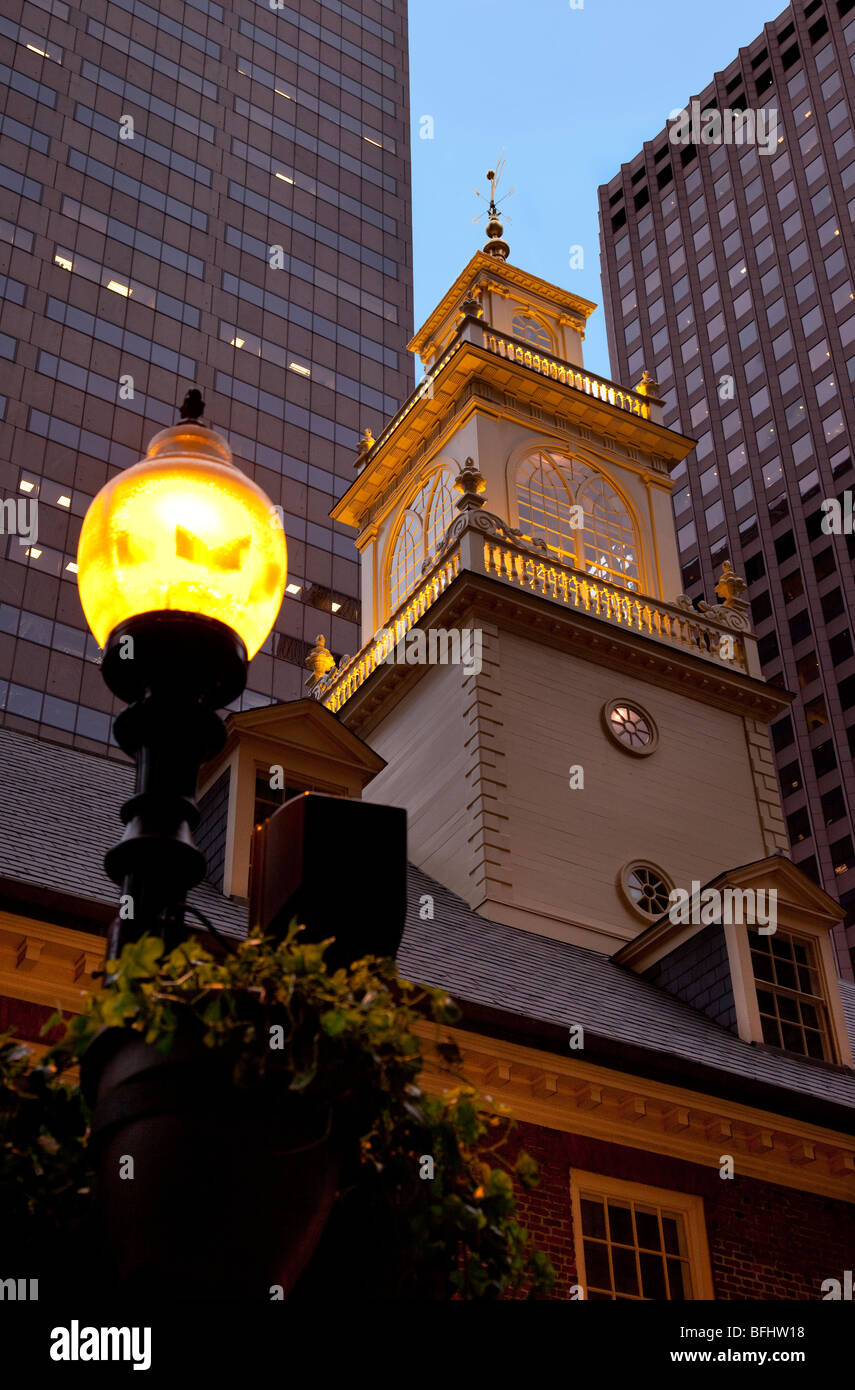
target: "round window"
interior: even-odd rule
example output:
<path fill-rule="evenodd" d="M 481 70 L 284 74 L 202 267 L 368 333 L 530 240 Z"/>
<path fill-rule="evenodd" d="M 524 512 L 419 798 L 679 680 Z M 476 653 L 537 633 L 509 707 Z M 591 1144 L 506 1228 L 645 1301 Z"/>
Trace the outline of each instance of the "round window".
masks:
<path fill-rule="evenodd" d="M 667 876 L 657 866 L 641 861 L 634 861 L 624 867 L 620 877 L 622 891 L 629 904 L 639 915 L 648 920 L 653 920 L 661 916 L 668 910 L 670 903 L 671 883 Z"/>
<path fill-rule="evenodd" d="M 648 712 L 636 702 L 619 699 L 607 703 L 602 712 L 604 725 L 610 736 L 625 750 L 634 754 L 643 756 L 652 753 L 658 744 L 658 731 L 654 722 Z"/>

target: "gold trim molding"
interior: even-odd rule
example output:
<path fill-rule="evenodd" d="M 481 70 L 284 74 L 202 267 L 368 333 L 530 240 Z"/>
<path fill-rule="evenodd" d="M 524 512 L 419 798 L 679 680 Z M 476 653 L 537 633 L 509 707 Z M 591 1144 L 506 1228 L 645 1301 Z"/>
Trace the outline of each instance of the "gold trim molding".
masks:
<path fill-rule="evenodd" d="M 425 1021 L 415 1026 L 425 1048 L 424 1086 L 435 1095 L 465 1080 L 505 1107 L 520 1121 L 719 1169 L 722 1154 L 732 1154 L 737 1174 L 855 1204 L 855 1137 L 713 1096 L 588 1063 L 581 1052 L 564 1057 L 457 1028 L 442 1027 Z M 464 1061 L 452 1074 L 436 1049 L 437 1042 L 455 1041 Z"/>
<path fill-rule="evenodd" d="M 54 1008 L 58 1006 L 78 1013 L 84 999 L 93 989 L 92 973 L 103 968 L 106 942 L 103 937 L 0 911 L 0 996 Z"/>

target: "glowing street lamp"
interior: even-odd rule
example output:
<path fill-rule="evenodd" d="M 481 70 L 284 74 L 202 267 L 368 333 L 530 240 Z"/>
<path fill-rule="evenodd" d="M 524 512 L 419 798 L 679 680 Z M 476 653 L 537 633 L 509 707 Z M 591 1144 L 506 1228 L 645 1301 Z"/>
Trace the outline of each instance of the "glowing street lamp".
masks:
<path fill-rule="evenodd" d="M 126 834 L 104 859 L 107 872 L 122 889 L 122 908 L 111 933 L 110 954 L 116 955 L 121 943 L 151 929 L 172 938 L 183 934 L 184 893 L 204 876 L 205 860 L 191 838 L 198 819 L 195 797 L 199 767 L 224 744 L 225 728 L 215 711 L 238 697 L 245 686 L 247 666 L 272 629 L 282 601 L 286 579 L 286 540 L 279 515 L 263 491 L 233 465 L 230 449 L 221 435 L 198 422 L 205 405 L 198 390 L 186 396 L 179 423 L 155 435 L 142 462 L 112 478 L 95 497 L 83 521 L 77 557 L 77 576 L 82 608 L 95 638 L 104 649 L 102 673 L 109 689 L 129 706 L 114 721 L 115 740 L 137 763 L 136 794 L 121 808 Z"/>

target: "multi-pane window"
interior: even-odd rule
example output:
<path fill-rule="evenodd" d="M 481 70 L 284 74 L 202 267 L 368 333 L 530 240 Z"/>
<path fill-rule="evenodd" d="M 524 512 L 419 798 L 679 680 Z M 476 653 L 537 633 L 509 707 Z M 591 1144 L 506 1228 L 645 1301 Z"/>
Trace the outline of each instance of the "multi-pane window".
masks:
<path fill-rule="evenodd" d="M 691 1224 L 704 1221 L 698 1199 L 685 1198 L 658 1190 L 636 1189 L 637 1197 L 629 1184 L 601 1180 L 606 1190 L 597 1190 L 601 1183 L 579 1174 L 577 1194 L 577 1222 L 581 1228 L 577 1242 L 581 1255 L 579 1275 L 588 1300 L 686 1301 L 712 1295 L 703 1284 L 708 1275 L 704 1268 L 693 1272 Z"/>
<path fill-rule="evenodd" d="M 627 896 L 639 913 L 651 918 L 657 918 L 667 910 L 670 902 L 670 886 L 661 872 L 654 866 L 638 862 L 625 867 L 622 876 L 622 881 Z"/>
<path fill-rule="evenodd" d="M 454 493 L 451 472 L 443 470 L 438 474 L 432 493 L 427 517 L 426 554 L 431 556 L 442 541 L 454 515 Z"/>
<path fill-rule="evenodd" d="M 432 476 L 405 510 L 399 528 L 393 548 L 389 572 L 389 611 L 394 612 L 418 583 L 425 558 L 432 555 L 442 540 L 454 516 L 453 474 L 450 468 L 442 468 Z"/>
<path fill-rule="evenodd" d="M 257 828 L 264 824 L 279 808 L 292 799 L 309 791 L 318 791 L 326 795 L 338 795 L 333 788 L 321 786 L 302 780 L 297 784 L 290 778 L 284 787 L 273 787 L 268 771 L 256 770 L 253 818 L 253 826 Z"/>
<path fill-rule="evenodd" d="M 545 325 L 537 319 L 529 315 L 519 314 L 513 318 L 511 333 L 514 337 L 530 343 L 539 348 L 549 351 L 552 347 L 551 335 Z"/>
<path fill-rule="evenodd" d="M 517 477 L 517 499 L 520 527 L 529 535 L 544 540 L 548 548 L 564 562 L 630 590 L 639 588 L 638 550 L 634 526 L 625 506 L 614 489 L 603 475 L 579 461 L 551 451 L 538 450 L 522 462 Z"/>
<path fill-rule="evenodd" d="M 517 497 L 520 527 L 533 537 L 544 540 L 550 550 L 571 564 L 575 561 L 575 534 L 572 525 L 573 498 L 551 455 L 541 451 L 525 460 L 519 470 L 517 482 Z M 577 466 L 568 461 L 572 475 L 575 479 Z"/>
<path fill-rule="evenodd" d="M 409 512 L 404 515 L 396 542 L 390 572 L 390 609 L 395 610 L 416 584 L 423 555 L 423 524 L 419 517 Z"/>
<path fill-rule="evenodd" d="M 770 935 L 750 932 L 751 956 L 763 1037 L 766 1043 L 813 1058 L 832 1060 L 827 1006 L 822 991 L 815 945 L 812 941 L 779 930 Z"/>
<path fill-rule="evenodd" d="M 602 477 L 594 477 L 577 492 L 577 502 L 583 506 L 585 523 L 581 538 L 584 554 L 584 567 L 587 572 L 631 590 L 637 590 L 638 567 L 634 531 L 628 513 L 615 492 Z"/>
<path fill-rule="evenodd" d="M 625 703 L 615 703 L 610 707 L 606 706 L 607 727 L 613 738 L 623 746 L 633 752 L 640 753 L 653 750 L 657 741 L 657 735 L 651 718 L 639 708 Z"/>
<path fill-rule="evenodd" d="M 253 818 L 253 827 L 260 827 L 291 795 L 297 795 L 300 789 L 289 789 L 287 794 L 283 788 L 271 788 L 271 778 L 263 772 L 256 772 Z"/>

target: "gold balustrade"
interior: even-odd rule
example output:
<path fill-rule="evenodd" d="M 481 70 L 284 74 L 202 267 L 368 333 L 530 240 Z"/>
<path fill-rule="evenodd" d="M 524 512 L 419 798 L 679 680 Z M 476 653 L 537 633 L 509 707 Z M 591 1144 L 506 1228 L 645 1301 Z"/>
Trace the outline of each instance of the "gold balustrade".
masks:
<path fill-rule="evenodd" d="M 382 635 L 366 647 L 341 670 L 333 670 L 318 686 L 315 693 L 330 710 L 337 712 L 341 707 L 398 645 L 457 576 L 460 568 L 460 549 L 454 551 L 434 569 L 427 580 L 399 609 L 382 631 Z"/>
<path fill-rule="evenodd" d="M 519 343 L 485 329 L 483 345 L 488 351 L 508 360 L 513 361 L 537 373 L 611 405 L 645 419 L 651 419 L 650 404 L 642 397 L 633 392 L 625 390 L 604 379 L 593 376 L 572 366 L 524 347 Z"/>
<path fill-rule="evenodd" d="M 607 581 L 538 557 L 506 540 L 484 536 L 483 531 L 469 531 L 392 617 L 376 638 L 344 665 L 328 673 L 314 689 L 314 695 L 335 713 L 388 657 L 461 572 L 463 544 L 470 539 L 474 543 L 466 548 L 465 568 L 540 595 L 608 622 L 640 633 L 694 655 L 749 673 L 745 642 L 741 633 L 692 610 L 656 601 Z"/>
<path fill-rule="evenodd" d="M 697 655 L 748 670 L 744 641 L 737 632 L 673 605 L 658 603 L 605 581 L 579 574 L 572 569 L 542 561 L 503 543 L 485 540 L 483 544 L 484 573 L 525 588 L 608 621 L 669 643 Z"/>

